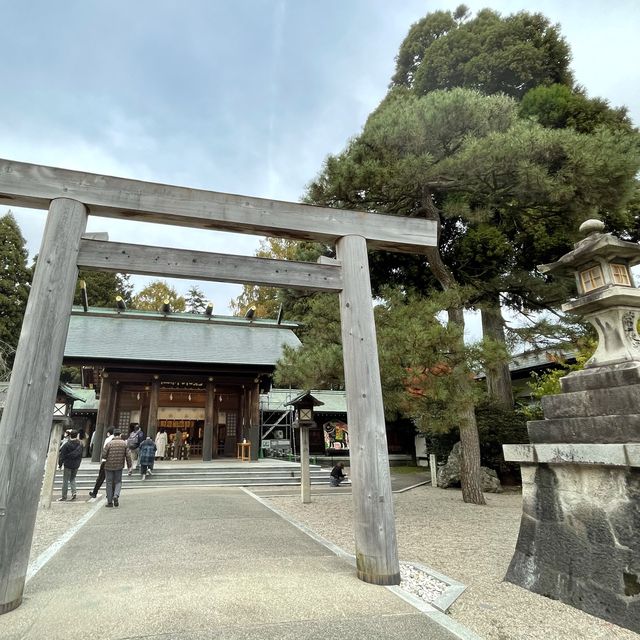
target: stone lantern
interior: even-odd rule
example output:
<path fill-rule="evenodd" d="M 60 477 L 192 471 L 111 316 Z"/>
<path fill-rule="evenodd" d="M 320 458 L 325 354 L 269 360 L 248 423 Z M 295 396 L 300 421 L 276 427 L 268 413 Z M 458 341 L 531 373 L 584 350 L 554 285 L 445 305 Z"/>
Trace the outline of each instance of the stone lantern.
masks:
<path fill-rule="evenodd" d="M 545 419 L 527 422 L 530 445 L 504 445 L 504 458 L 521 464 L 523 491 L 523 514 L 516 549 L 505 579 L 529 590 L 559 600 L 636 632 L 640 627 L 640 493 L 640 336 L 637 329 L 640 312 L 640 290 L 635 288 L 630 268 L 640 262 L 640 246 L 604 233 L 602 222 L 588 219 L 580 228 L 589 235 L 556 262 L 538 267 L 544 273 L 574 273 L 579 295 L 562 306 L 563 311 L 580 314 L 597 329 L 598 348 L 583 370 L 570 373 L 560 380 L 562 393 L 542 398 Z"/>
<path fill-rule="evenodd" d="M 310 476 L 309 453 L 309 429 L 316 426 L 314 419 L 314 407 L 325 404 L 306 391 L 286 404 L 293 407 L 294 411 L 294 420 L 293 424 L 294 428 L 300 429 L 300 451 L 301 473 L 301 497 L 303 503 L 310 503 Z"/>
<path fill-rule="evenodd" d="M 578 296 L 562 306 L 562 311 L 580 314 L 593 325 L 598 334 L 598 348 L 586 365 L 587 369 L 595 367 L 631 362 L 640 362 L 640 336 L 637 332 L 637 324 L 640 317 L 640 291 L 635 287 L 630 268 L 640 262 L 640 245 L 623 241 L 610 234 L 602 234 L 603 224 L 600 220 L 589 220 L 581 225 L 580 230 L 589 234 L 585 239 L 577 243 L 574 249 L 554 263 L 540 266 L 539 270 L 544 273 L 575 273 Z"/>

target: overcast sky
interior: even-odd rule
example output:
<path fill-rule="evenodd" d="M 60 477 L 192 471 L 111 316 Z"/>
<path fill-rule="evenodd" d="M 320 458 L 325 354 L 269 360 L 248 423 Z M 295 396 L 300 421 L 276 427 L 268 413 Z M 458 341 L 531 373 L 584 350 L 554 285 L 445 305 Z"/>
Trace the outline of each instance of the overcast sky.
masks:
<path fill-rule="evenodd" d="M 286 200 L 298 200 L 328 154 L 340 151 L 349 137 L 356 135 L 386 92 L 398 48 L 411 24 L 433 10 L 455 8 L 460 2 L 412 0 L 131 0 L 82 0 L 2 2 L 3 52 L 0 111 L 1 158 L 200 188 Z M 487 6 L 506 14 L 522 9 L 541 12 L 559 25 L 572 50 L 574 75 L 590 96 L 606 97 L 614 106 L 627 106 L 637 126 L 640 122 L 640 3 L 635 0 L 567 0 L 555 2 L 465 2 L 474 11 Z M 258 237 L 149 225 L 90 217 L 88 231 L 108 231 L 112 240 L 205 250 L 252 255 L 258 244 Z M 33 255 L 39 250 L 45 212 L 13 209 Z M 229 299 L 239 294 L 240 286 L 200 283 L 218 313 L 226 313 Z M 171 281 L 184 294 L 190 282 Z M 138 289 L 149 279 L 135 278 Z"/>

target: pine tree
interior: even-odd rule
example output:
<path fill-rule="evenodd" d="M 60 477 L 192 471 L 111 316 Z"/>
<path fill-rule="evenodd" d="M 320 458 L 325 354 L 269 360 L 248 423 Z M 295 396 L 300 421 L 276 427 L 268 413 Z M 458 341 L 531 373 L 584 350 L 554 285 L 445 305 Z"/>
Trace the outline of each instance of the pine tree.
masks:
<path fill-rule="evenodd" d="M 25 240 L 13 215 L 9 212 L 0 218 L 0 342 L 7 344 L 10 350 L 14 350 L 17 346 L 24 314 L 29 293 L 32 274 L 27 265 L 28 253 Z M 9 353 L 7 366 L 12 364 L 13 356 Z"/>
<path fill-rule="evenodd" d="M 583 88 L 575 84 L 569 65 L 571 55 L 569 46 L 560 33 L 560 29 L 540 13 L 520 12 L 506 16 L 489 9 L 482 9 L 474 18 L 464 4 L 453 11 L 438 11 L 428 14 L 412 26 L 401 46 L 396 61 L 396 70 L 391 82 L 391 93 L 400 88 L 421 97 L 439 90 L 451 90 L 459 87 L 478 90 L 484 94 L 506 94 L 521 103 L 520 116 L 533 119 L 548 128 L 567 129 L 592 134 L 600 127 L 630 133 L 633 127 L 624 108 L 613 108 L 602 98 L 588 98 Z M 544 258 L 527 250 L 517 272 L 513 267 L 509 278 L 481 278 L 482 286 L 474 306 L 481 311 L 483 336 L 506 343 L 502 307 L 510 307 L 520 312 L 538 309 L 550 301 L 536 281 L 528 276 Z M 504 361 L 486 370 L 489 395 L 508 408 L 513 402 L 508 362 Z M 415 259 L 403 259 L 393 275 L 397 284 L 407 284 L 406 278 L 415 279 Z M 456 245 L 461 235 L 454 224 L 443 224 L 441 246 Z M 374 289 L 377 271 L 381 273 L 383 282 L 387 282 L 388 259 L 381 255 L 372 263 Z M 488 199 L 485 191 L 480 202 L 476 194 L 463 195 L 480 209 L 494 207 L 493 193 Z M 522 204 L 517 193 L 510 192 L 507 216 Z M 620 231 L 608 211 L 598 212 L 606 221 L 610 231 Z M 555 246 L 556 256 L 570 250 L 573 239 L 565 233 L 565 247 Z M 482 255 L 494 256 L 479 245 L 474 260 L 482 270 Z M 519 231 L 502 224 L 501 234 L 509 240 Z M 504 220 L 504 210 L 495 214 L 493 219 Z M 457 268 L 449 256 L 443 255 L 446 263 Z M 487 228 L 477 230 L 487 239 Z M 471 241 L 471 232 L 465 235 Z M 611 205 L 617 205 L 615 197 Z"/>
<path fill-rule="evenodd" d="M 189 289 L 185 298 L 186 310 L 191 313 L 196 314 L 203 313 L 205 310 L 207 305 L 204 292 L 196 285 L 192 285 Z"/>
<path fill-rule="evenodd" d="M 89 306 L 94 307 L 106 307 L 113 308 L 116 304 L 116 296 L 122 297 L 126 304 L 131 304 L 132 288 L 129 275 L 106 272 L 94 271 L 80 271 L 74 299 L 74 305 L 82 305 L 80 281 L 85 281 Z"/>

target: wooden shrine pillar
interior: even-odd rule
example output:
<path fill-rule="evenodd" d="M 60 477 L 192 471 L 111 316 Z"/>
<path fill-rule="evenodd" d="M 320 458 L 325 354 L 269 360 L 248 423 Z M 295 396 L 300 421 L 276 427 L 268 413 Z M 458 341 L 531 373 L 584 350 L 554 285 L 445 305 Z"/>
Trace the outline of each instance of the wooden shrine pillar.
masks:
<path fill-rule="evenodd" d="M 241 392 L 239 401 L 239 405 L 238 426 L 236 432 L 236 442 L 242 442 L 244 437 L 246 439 L 246 423 L 248 419 L 247 414 L 247 390 L 245 385 L 243 384 L 241 388 Z"/>
<path fill-rule="evenodd" d="M 214 459 L 219 457 L 218 449 L 219 431 L 219 410 L 220 398 L 217 393 L 215 386 L 213 388 L 213 445 L 212 456 Z"/>
<path fill-rule="evenodd" d="M 251 458 L 256 461 L 259 457 L 261 441 L 260 443 L 260 391 L 258 382 L 255 381 L 251 389 L 250 402 L 250 424 L 249 439 L 252 444 L 251 451 Z"/>
<path fill-rule="evenodd" d="M 352 490 L 354 509 L 354 529 L 358 578 L 366 582 L 384 585 L 400 584 L 400 576 L 384 414 L 366 240 L 361 235 L 347 235 L 336 242 L 336 257 L 342 265 L 343 289 L 339 295 L 346 395 L 349 429 Z"/>
<path fill-rule="evenodd" d="M 111 393 L 109 399 L 107 428 L 112 427 L 114 430 L 119 424 L 118 403 L 120 395 L 120 380 L 112 380 Z M 128 425 L 119 427 L 122 429 L 128 428 Z"/>
<path fill-rule="evenodd" d="M 213 441 L 214 423 L 215 388 L 213 378 L 208 378 L 206 385 L 205 415 L 203 436 L 202 457 L 203 462 L 210 461 L 214 455 L 213 451 L 214 439 Z M 217 442 L 215 442 L 216 452 L 217 455 Z"/>
<path fill-rule="evenodd" d="M 314 425 L 299 425 L 300 443 L 300 453 L 301 475 L 301 499 L 303 504 L 307 504 L 311 503 L 310 461 L 309 456 L 310 449 L 309 442 L 309 429 Z"/>
<path fill-rule="evenodd" d="M 92 462 L 100 462 L 102 449 L 105 438 L 105 432 L 109 425 L 111 405 L 113 404 L 112 399 L 113 388 L 112 381 L 107 372 L 102 372 L 101 376 L 102 380 L 101 385 L 98 409 L 92 455 Z"/>
<path fill-rule="evenodd" d="M 154 440 L 157 434 L 157 418 L 159 402 L 160 383 L 159 374 L 154 374 L 152 378 L 150 392 L 149 411 L 146 431 L 146 435 Z"/>
<path fill-rule="evenodd" d="M 0 615 L 19 607 L 22 599 L 52 421 L 52 411 L 58 390 L 59 378 L 78 272 L 77 261 L 81 237 L 86 228 L 87 210 L 81 202 L 65 198 L 58 198 L 51 201 L 30 294 L 27 305 L 0 428 Z"/>

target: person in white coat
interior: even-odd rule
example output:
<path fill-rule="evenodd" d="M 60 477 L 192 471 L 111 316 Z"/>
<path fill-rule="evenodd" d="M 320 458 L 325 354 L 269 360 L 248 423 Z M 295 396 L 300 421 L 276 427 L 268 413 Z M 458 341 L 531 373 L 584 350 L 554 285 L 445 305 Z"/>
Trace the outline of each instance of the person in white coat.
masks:
<path fill-rule="evenodd" d="M 157 449 L 155 453 L 156 458 L 164 459 L 166 453 L 167 439 L 167 435 L 164 430 L 160 430 L 156 435 L 155 442 Z"/>

